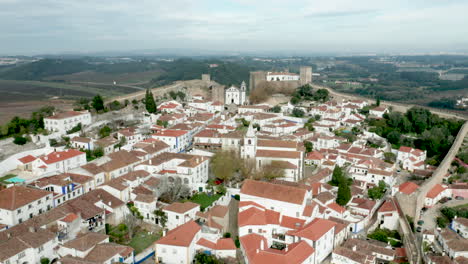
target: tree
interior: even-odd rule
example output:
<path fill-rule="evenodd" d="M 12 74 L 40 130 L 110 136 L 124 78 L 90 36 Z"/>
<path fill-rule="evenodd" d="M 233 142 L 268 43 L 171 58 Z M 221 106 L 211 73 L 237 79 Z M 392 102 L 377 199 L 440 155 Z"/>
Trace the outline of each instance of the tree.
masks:
<path fill-rule="evenodd" d="M 380 106 L 381 101 L 380 103 L 380 97 L 377 97 L 376 102 L 376 106 Z"/>
<path fill-rule="evenodd" d="M 394 153 L 390 152 L 385 152 L 384 155 L 384 161 L 392 164 L 396 162 L 396 155 Z"/>
<path fill-rule="evenodd" d="M 398 145 L 400 142 L 401 135 L 398 131 L 394 130 L 390 132 L 387 136 L 388 141 L 392 144 Z"/>
<path fill-rule="evenodd" d="M 313 143 L 310 141 L 306 141 L 308 140 L 304 141 L 304 146 L 306 150 L 306 153 L 312 152 L 313 148 Z"/>
<path fill-rule="evenodd" d="M 343 173 L 341 168 L 339 167 L 341 166 L 336 165 L 333 171 L 331 183 L 332 185 L 337 186 L 343 181 Z"/>
<path fill-rule="evenodd" d="M 339 205 L 344 206 L 348 203 L 351 198 L 351 191 L 349 186 L 347 182 L 343 181 L 339 186 L 338 188 L 338 192 L 336 201 Z"/>
<path fill-rule="evenodd" d="M 107 125 L 103 127 L 99 130 L 99 134 L 101 138 L 103 138 L 109 136 L 112 131 L 112 129 L 108 126 Z"/>
<path fill-rule="evenodd" d="M 49 264 L 50 262 L 51 261 L 47 258 L 41 258 L 40 260 L 40 264 Z"/>
<path fill-rule="evenodd" d="M 28 139 L 24 137 L 20 136 L 16 136 L 14 139 L 13 143 L 17 145 L 23 145 L 27 143 Z"/>
<path fill-rule="evenodd" d="M 166 213 L 160 209 L 156 210 L 155 209 L 154 213 L 160 224 L 164 229 L 166 226 L 167 221 L 168 219 Z"/>
<path fill-rule="evenodd" d="M 146 110 L 150 113 L 155 113 L 157 110 L 156 103 L 155 103 L 153 95 L 149 88 L 148 90 L 147 88 L 145 98 L 145 104 Z"/>
<path fill-rule="evenodd" d="M 128 234 L 130 238 L 133 238 L 134 234 L 134 231 L 137 226 L 139 226 L 140 222 L 140 221 L 137 217 L 132 214 L 125 214 L 124 218 L 123 219 L 123 223 L 127 226 Z"/>
<path fill-rule="evenodd" d="M 260 172 L 256 175 L 262 179 L 272 180 L 278 178 L 282 178 L 285 176 L 284 173 L 284 169 L 280 161 L 272 161 L 271 163 L 266 165 L 262 167 Z"/>
<path fill-rule="evenodd" d="M 382 198 L 384 196 L 386 188 L 386 185 L 384 181 L 379 181 L 379 185 L 368 190 L 368 197 L 374 200 L 378 200 Z"/>
<path fill-rule="evenodd" d="M 195 255 L 194 259 L 194 263 L 197 264 L 219 264 L 224 263 L 219 260 L 213 255 L 209 255 L 205 253 L 201 252 L 199 252 Z"/>
<path fill-rule="evenodd" d="M 180 178 L 176 177 L 175 179 L 171 177 L 163 177 L 165 178 L 161 178 L 160 191 L 161 189 L 161 200 L 166 203 L 172 203 L 182 198 L 185 198 L 190 196 L 190 189 L 187 185 L 183 184 Z"/>
<path fill-rule="evenodd" d="M 253 159 L 243 159 L 245 160 L 241 160 L 240 165 L 239 172 L 239 176 L 243 179 L 251 178 L 254 175 L 256 167 L 255 160 Z"/>
<path fill-rule="evenodd" d="M 102 110 L 104 110 L 104 101 L 101 95 L 98 94 L 93 98 L 92 103 L 92 107 L 98 112 Z"/>
<path fill-rule="evenodd" d="M 270 109 L 270 110 L 275 113 L 280 113 L 281 111 L 281 107 L 278 105 L 275 106 Z"/>
<path fill-rule="evenodd" d="M 115 100 L 109 104 L 110 111 L 111 110 L 113 111 L 121 109 L 122 107 L 121 103 L 119 101 Z"/>
<path fill-rule="evenodd" d="M 298 108 L 294 108 L 292 112 L 292 115 L 295 117 L 303 117 L 305 113 L 304 112 L 302 109 Z"/>
<path fill-rule="evenodd" d="M 212 157 L 210 166 L 212 171 L 216 178 L 228 181 L 232 178 L 234 174 L 239 168 L 239 161 L 235 153 L 231 151 L 219 151 Z"/>

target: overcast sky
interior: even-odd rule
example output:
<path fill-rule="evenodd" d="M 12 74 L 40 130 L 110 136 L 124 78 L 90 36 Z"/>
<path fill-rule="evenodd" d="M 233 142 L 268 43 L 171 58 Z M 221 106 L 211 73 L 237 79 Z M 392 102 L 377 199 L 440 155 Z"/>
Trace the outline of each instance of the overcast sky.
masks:
<path fill-rule="evenodd" d="M 417 52 L 440 51 L 468 51 L 468 0 L 237 0 L 0 0 L 0 54 L 34 54 L 43 53 L 154 50 L 165 48 L 226 51 L 266 51 L 330 52 Z"/>

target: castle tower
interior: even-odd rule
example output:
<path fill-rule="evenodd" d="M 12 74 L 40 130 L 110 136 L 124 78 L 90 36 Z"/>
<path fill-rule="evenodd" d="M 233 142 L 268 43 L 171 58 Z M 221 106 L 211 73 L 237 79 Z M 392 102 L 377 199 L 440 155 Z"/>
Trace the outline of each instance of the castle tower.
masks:
<path fill-rule="evenodd" d="M 246 103 L 246 91 L 247 89 L 245 81 L 242 81 L 239 93 L 240 103 L 240 105 L 245 105 Z"/>
<path fill-rule="evenodd" d="M 245 159 L 247 159 L 254 158 L 256 153 L 257 139 L 255 134 L 255 130 L 252 125 L 253 124 L 250 124 L 247 131 L 246 135 L 244 137 L 244 142 L 241 153 L 241 157 Z"/>
<path fill-rule="evenodd" d="M 310 66 L 301 66 L 300 69 L 300 84 L 301 86 L 307 84 L 312 83 L 312 67 Z"/>

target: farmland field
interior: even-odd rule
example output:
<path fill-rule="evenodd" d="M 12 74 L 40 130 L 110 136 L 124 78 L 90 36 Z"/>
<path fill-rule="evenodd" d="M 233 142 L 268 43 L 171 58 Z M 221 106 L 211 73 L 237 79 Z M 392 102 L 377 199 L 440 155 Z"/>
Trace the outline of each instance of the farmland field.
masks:
<path fill-rule="evenodd" d="M 161 71 L 153 71 L 136 72 L 126 73 L 104 73 L 100 72 L 88 71 L 71 74 L 66 75 L 52 76 L 45 79 L 48 80 L 62 80 L 72 82 L 84 82 L 107 83 L 113 83 L 114 81 L 118 84 L 132 84 L 139 83 L 148 82 L 152 79 L 161 75 Z"/>
<path fill-rule="evenodd" d="M 15 116 L 28 117 L 34 111 L 45 105 L 53 105 L 63 110 L 72 109 L 74 100 L 84 97 L 92 97 L 99 93 L 105 97 L 115 96 L 130 93 L 138 90 L 127 87 L 107 85 L 109 86 L 97 85 L 72 84 L 57 82 L 25 81 L 0 80 L 0 125 Z"/>

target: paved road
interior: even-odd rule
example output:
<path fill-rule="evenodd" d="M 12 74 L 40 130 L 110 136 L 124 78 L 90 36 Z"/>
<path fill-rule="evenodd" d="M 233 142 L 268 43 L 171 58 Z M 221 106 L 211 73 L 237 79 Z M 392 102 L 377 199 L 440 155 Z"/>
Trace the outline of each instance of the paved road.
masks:
<path fill-rule="evenodd" d="M 422 226 L 424 230 L 432 230 L 437 227 L 436 218 L 441 215 L 439 210 L 444 207 L 452 207 L 465 204 L 468 204 L 468 200 L 452 200 L 443 204 L 439 203 L 422 214 L 421 220 L 425 221 L 424 222 Z"/>

